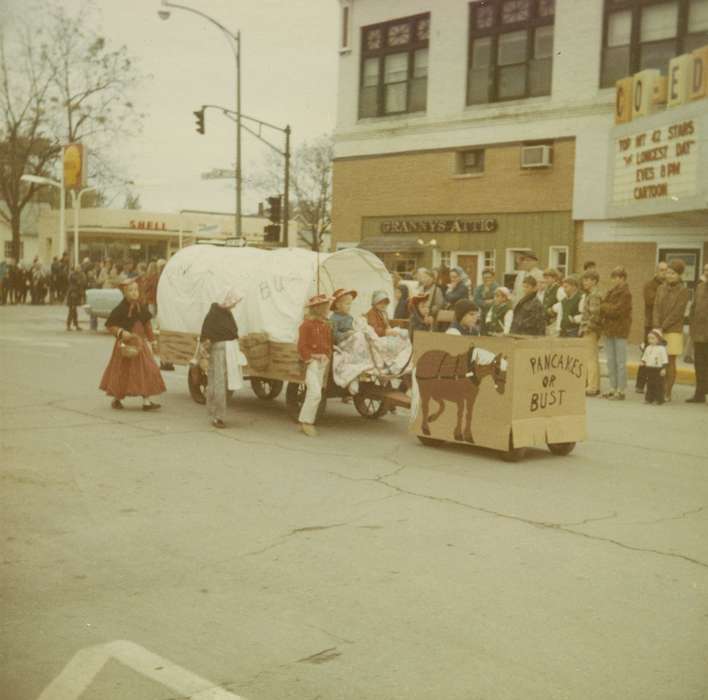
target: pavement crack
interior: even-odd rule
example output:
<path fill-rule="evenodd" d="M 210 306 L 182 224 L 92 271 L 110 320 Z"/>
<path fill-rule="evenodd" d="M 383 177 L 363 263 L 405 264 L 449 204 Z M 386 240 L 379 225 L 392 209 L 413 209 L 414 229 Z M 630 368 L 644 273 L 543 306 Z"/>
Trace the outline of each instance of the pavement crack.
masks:
<path fill-rule="evenodd" d="M 677 515 L 668 517 L 645 521 L 633 521 L 626 524 L 634 525 L 655 524 L 672 521 L 681 520 L 686 518 L 691 515 L 697 514 L 701 512 L 705 509 L 705 505 L 700 507 L 685 511 Z"/>
<path fill-rule="evenodd" d="M 708 569 L 708 563 L 680 553 L 671 551 L 665 551 L 647 547 L 641 547 L 628 544 L 612 538 L 595 535 L 572 529 L 568 525 L 561 523 L 555 523 L 535 520 L 497 511 L 479 506 L 475 506 L 449 497 L 433 496 L 409 490 L 378 478 L 368 480 L 382 484 L 402 494 L 453 505 L 489 515 L 526 524 L 538 528 L 552 530 L 600 542 L 608 543 L 627 550 L 656 554 L 660 556 L 679 559 Z M 607 516 L 600 519 L 608 519 Z"/>
<path fill-rule="evenodd" d="M 296 663 L 306 663 L 318 665 L 331 661 L 342 655 L 342 652 L 338 652 L 336 645 L 335 647 L 328 648 L 304 658 L 297 660 Z"/>

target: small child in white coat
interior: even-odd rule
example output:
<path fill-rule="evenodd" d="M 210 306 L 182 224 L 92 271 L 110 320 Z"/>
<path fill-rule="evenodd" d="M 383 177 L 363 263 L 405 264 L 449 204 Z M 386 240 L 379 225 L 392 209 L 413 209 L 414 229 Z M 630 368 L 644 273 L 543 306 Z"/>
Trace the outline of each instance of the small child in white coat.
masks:
<path fill-rule="evenodd" d="M 643 352 L 640 365 L 645 369 L 647 380 L 645 399 L 645 403 L 650 404 L 655 403 L 659 405 L 663 404 L 665 395 L 664 380 L 668 363 L 668 356 L 663 336 L 660 329 L 654 329 L 647 335 L 647 344 Z"/>

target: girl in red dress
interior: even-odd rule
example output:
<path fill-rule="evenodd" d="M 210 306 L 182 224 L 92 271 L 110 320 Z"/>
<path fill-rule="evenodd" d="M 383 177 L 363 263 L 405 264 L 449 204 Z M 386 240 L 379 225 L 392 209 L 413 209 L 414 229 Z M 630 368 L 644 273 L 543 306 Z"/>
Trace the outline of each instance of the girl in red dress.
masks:
<path fill-rule="evenodd" d="M 143 398 L 143 411 L 159 409 L 160 405 L 152 402 L 149 397 L 163 393 L 166 389 L 152 351 L 155 345 L 155 341 L 150 321 L 152 317 L 146 306 L 139 302 L 140 290 L 135 280 L 128 280 L 120 286 L 124 296 L 123 301 L 112 311 L 106 323 L 107 330 L 117 338 L 111 357 L 100 384 L 99 388 L 114 398 L 111 405 L 115 409 L 123 409 L 122 399 L 127 396 L 139 396 Z M 131 357 L 124 355 L 123 345 L 131 346 L 137 349 L 137 354 Z"/>

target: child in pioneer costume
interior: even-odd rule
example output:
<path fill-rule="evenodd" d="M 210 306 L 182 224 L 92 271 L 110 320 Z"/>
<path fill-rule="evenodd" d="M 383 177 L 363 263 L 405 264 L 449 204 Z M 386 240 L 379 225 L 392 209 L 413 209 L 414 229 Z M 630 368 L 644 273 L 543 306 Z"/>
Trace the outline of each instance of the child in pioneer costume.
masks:
<path fill-rule="evenodd" d="M 242 297 L 236 290 L 229 288 L 221 296 L 220 302 L 212 304 L 203 322 L 200 337 L 201 346 L 208 351 L 208 379 L 206 395 L 208 413 L 212 420 L 212 425 L 217 428 L 225 428 L 225 419 L 227 400 L 227 390 L 239 389 L 243 384 L 241 370 L 240 351 L 236 342 L 238 338 L 238 329 L 232 311 Z"/>
<path fill-rule="evenodd" d="M 495 335 L 500 334 L 507 335 L 510 333 L 513 319 L 513 311 L 511 301 L 511 291 L 505 287 L 497 287 L 494 293 L 494 301 L 487 313 L 483 328 L 485 335 Z"/>
<path fill-rule="evenodd" d="M 468 336 L 480 336 L 479 323 L 479 318 L 480 314 L 477 306 L 471 299 L 459 299 L 454 306 L 454 313 L 455 319 L 446 331 L 446 334 Z"/>
<path fill-rule="evenodd" d="M 582 295 L 579 280 L 575 277 L 567 277 L 563 283 L 563 288 L 565 295 L 561 302 L 561 310 L 560 337 L 579 337 L 582 318 L 582 307 L 581 309 Z"/>
<path fill-rule="evenodd" d="M 665 380 L 669 359 L 663 335 L 659 329 L 654 329 L 647 334 L 647 343 L 642 355 L 640 366 L 645 370 L 646 382 L 645 404 L 655 403 L 661 405 L 665 400 Z"/>
<path fill-rule="evenodd" d="M 355 290 L 337 289 L 334 293 L 331 307 L 332 312 L 329 318 L 329 322 L 332 329 L 333 344 L 338 345 L 347 338 L 354 332 L 354 320 L 350 313 L 352 302 L 358 295 Z"/>
<path fill-rule="evenodd" d="M 126 280 L 121 286 L 124 298 L 112 311 L 106 323 L 107 330 L 115 336 L 116 340 L 110 360 L 103 375 L 99 388 L 113 398 L 111 406 L 115 409 L 123 409 L 122 399 L 128 396 L 143 397 L 143 411 L 154 410 L 160 408 L 159 404 L 153 403 L 149 398 L 167 391 L 153 354 L 156 344 L 151 325 L 151 315 L 146 306 L 139 303 L 139 289 L 135 280 Z"/>
<path fill-rule="evenodd" d="M 383 337 L 396 334 L 395 330 L 391 328 L 388 317 L 387 309 L 390 303 L 389 295 L 384 290 L 374 291 L 372 298 L 372 305 L 366 316 L 367 323 L 371 326 L 379 337 Z"/>
<path fill-rule="evenodd" d="M 299 416 L 300 429 L 306 435 L 312 437 L 316 436 L 317 432 L 314 426 L 324 387 L 326 383 L 328 369 L 332 354 L 332 330 L 327 318 L 332 301 L 331 297 L 323 294 L 319 294 L 311 298 L 306 305 L 306 316 L 299 329 L 298 350 L 301 359 L 306 365 L 306 395 Z"/>

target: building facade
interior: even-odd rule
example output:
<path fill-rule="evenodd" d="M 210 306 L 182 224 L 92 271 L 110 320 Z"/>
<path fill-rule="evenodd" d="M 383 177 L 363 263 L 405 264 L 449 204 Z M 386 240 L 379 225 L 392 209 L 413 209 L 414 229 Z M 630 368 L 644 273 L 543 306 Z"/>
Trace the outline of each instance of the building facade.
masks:
<path fill-rule="evenodd" d="M 494 266 L 500 279 L 512 279 L 517 250 L 535 249 L 543 264 L 558 267 L 564 272 L 577 271 L 591 258 L 605 276 L 614 265 L 627 264 L 636 296 L 658 260 L 691 251 L 698 269 L 708 251 L 708 199 L 704 185 L 708 180 L 705 117 L 708 107 L 704 94 L 667 108 L 650 105 L 630 122 L 615 125 L 616 81 L 652 68 L 667 76 L 672 58 L 708 46 L 708 0 L 448 0 L 434 3 L 429 0 L 341 0 L 338 113 L 335 140 L 333 215 L 334 247 L 361 245 L 380 254 L 391 268 L 408 271 L 420 265 L 461 264 L 478 281 L 484 266 Z M 683 188 L 678 195 L 658 195 L 664 188 L 641 190 L 635 200 L 631 179 L 637 172 L 620 172 L 617 149 L 637 132 L 664 130 L 694 120 L 693 152 L 683 168 Z"/>
<path fill-rule="evenodd" d="M 166 259 L 182 247 L 200 241 L 222 242 L 234 236 L 235 222 L 233 214 L 192 210 L 184 210 L 178 213 L 151 212 L 142 210 L 87 208 L 80 210 L 78 240 L 80 258 L 125 260 L 130 258 L 137 262 L 162 258 Z M 38 219 L 35 252 L 45 264 L 51 261 L 52 257 L 61 254 L 59 211 L 45 207 Z M 243 216 L 242 228 L 245 239 L 249 245 L 269 247 L 274 244 L 264 241 L 264 227 L 271 222 L 266 218 L 258 216 Z M 73 213 L 69 208 L 66 212 L 66 248 L 73 259 L 74 238 Z M 290 221 L 289 236 L 291 244 L 297 241 L 297 222 Z"/>

